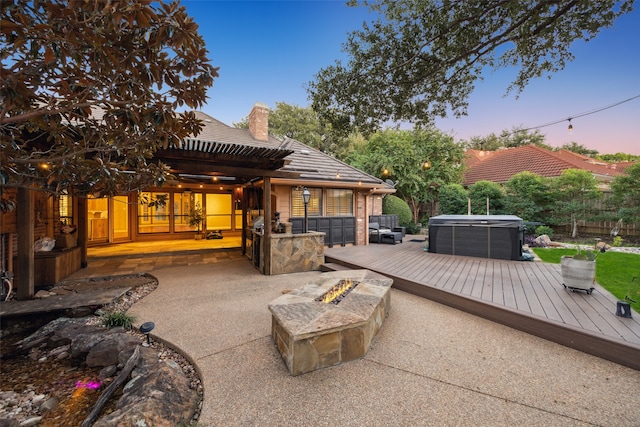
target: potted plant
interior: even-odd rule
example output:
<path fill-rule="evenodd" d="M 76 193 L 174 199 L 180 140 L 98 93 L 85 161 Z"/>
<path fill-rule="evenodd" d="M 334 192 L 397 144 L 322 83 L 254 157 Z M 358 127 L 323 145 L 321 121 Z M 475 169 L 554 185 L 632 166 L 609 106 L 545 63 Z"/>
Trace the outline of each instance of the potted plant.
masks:
<path fill-rule="evenodd" d="M 198 240 L 202 239 L 201 228 L 202 223 L 205 218 L 201 207 L 199 203 L 195 203 L 189 210 L 188 223 L 190 227 L 197 227 L 197 232 L 194 239 Z"/>
<path fill-rule="evenodd" d="M 594 251 L 590 250 L 583 252 L 578 244 L 578 253 L 573 256 L 564 255 L 561 259 L 561 272 L 563 279 L 563 286 L 573 291 L 579 290 L 583 290 L 590 295 L 594 288 L 593 285 L 595 281 L 596 260 L 598 253 Z M 601 251 L 604 252 L 604 247 Z"/>

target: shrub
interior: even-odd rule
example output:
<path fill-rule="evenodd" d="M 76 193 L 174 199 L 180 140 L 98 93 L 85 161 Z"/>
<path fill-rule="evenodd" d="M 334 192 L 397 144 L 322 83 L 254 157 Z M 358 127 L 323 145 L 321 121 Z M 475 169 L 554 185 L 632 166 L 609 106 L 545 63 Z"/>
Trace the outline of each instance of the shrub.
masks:
<path fill-rule="evenodd" d="M 413 223 L 412 218 L 412 213 L 410 208 L 407 203 L 403 200 L 396 196 L 391 195 L 387 195 L 383 200 L 382 206 L 382 210 L 383 214 L 397 214 L 400 227 L 401 226 L 407 226 Z"/>
<path fill-rule="evenodd" d="M 616 236 L 613 240 L 612 246 L 615 247 L 621 247 L 622 245 L 623 238 L 620 236 Z"/>
<path fill-rule="evenodd" d="M 136 317 L 125 312 L 120 311 L 118 312 L 107 312 L 101 315 L 101 321 L 104 326 L 110 328 L 118 327 L 122 327 L 128 330 L 132 328 L 132 324 L 136 321 Z"/>
<path fill-rule="evenodd" d="M 535 232 L 536 236 L 547 235 L 551 238 L 553 237 L 554 231 L 551 227 L 545 226 L 538 226 Z"/>
<path fill-rule="evenodd" d="M 417 224 L 409 224 L 405 226 L 406 228 L 406 234 L 415 235 L 419 234 L 421 229 L 421 226 Z"/>

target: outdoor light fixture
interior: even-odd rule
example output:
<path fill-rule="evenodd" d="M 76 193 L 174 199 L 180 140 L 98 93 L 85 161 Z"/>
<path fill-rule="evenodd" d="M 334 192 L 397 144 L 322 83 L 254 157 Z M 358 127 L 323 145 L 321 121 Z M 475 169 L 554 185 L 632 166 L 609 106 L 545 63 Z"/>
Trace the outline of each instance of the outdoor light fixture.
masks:
<path fill-rule="evenodd" d="M 311 194 L 307 188 L 308 187 L 304 187 L 303 190 L 302 195 L 304 206 L 304 233 L 308 233 L 308 205 L 310 201 L 311 195 Z"/>
<path fill-rule="evenodd" d="M 389 170 L 386 168 L 384 168 L 382 172 L 383 175 L 385 176 L 389 175 Z"/>
<path fill-rule="evenodd" d="M 142 344 L 142 345 L 146 347 L 150 346 L 150 340 L 149 333 L 154 329 L 155 325 L 153 322 L 146 322 L 141 325 L 139 329 L 141 333 L 145 334 L 147 338 L 147 342 Z"/>
<path fill-rule="evenodd" d="M 422 166 L 422 167 L 424 170 L 428 170 L 431 166 L 430 162 L 429 161 L 425 161 Z"/>
<path fill-rule="evenodd" d="M 571 123 L 571 118 L 569 118 L 568 121 L 569 121 L 568 130 L 571 131 L 573 130 L 573 127 Z"/>

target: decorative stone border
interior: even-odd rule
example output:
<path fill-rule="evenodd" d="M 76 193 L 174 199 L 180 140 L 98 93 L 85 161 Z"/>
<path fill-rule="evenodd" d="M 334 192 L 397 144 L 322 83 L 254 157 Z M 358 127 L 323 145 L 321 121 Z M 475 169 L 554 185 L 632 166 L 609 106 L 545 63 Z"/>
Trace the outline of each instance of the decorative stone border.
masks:
<path fill-rule="evenodd" d="M 364 356 L 368 350 L 373 339 L 382 325 L 390 309 L 390 290 L 393 280 L 368 270 L 349 270 L 324 273 L 317 280 L 280 297 L 268 305 L 272 315 L 272 337 L 288 369 L 293 376 L 356 359 Z M 357 287 L 337 305 L 314 301 L 343 278 L 359 282 Z"/>

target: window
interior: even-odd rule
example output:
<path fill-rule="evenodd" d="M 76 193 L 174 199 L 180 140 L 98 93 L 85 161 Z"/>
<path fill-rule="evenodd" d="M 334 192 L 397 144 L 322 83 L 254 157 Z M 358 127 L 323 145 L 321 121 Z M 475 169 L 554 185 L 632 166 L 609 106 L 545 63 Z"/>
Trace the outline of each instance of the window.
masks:
<path fill-rule="evenodd" d="M 192 193 L 189 191 L 185 191 L 185 192 L 173 194 L 174 203 L 173 207 L 174 215 L 174 232 L 194 231 L 198 229 L 195 225 L 194 227 L 189 226 L 189 222 L 191 209 L 199 206 L 201 210 L 203 208 L 202 201 L 202 193 Z M 203 226 L 201 223 L 200 227 L 201 231 Z"/>
<path fill-rule="evenodd" d="M 138 205 L 138 233 L 169 232 L 169 193 L 142 192 L 140 195 L 140 201 Z"/>
<path fill-rule="evenodd" d="M 73 225 L 73 201 L 71 196 L 65 194 L 59 196 L 59 214 L 61 223 L 67 225 Z"/>
<path fill-rule="evenodd" d="M 307 207 L 308 216 L 322 216 L 322 188 L 307 188 L 311 194 L 310 201 Z M 304 205 L 302 196 L 303 188 L 292 188 L 292 217 L 304 217 Z"/>
<path fill-rule="evenodd" d="M 232 201 L 232 194 L 206 194 L 206 230 L 232 230 L 232 210 L 233 206 Z"/>
<path fill-rule="evenodd" d="M 327 189 L 326 202 L 327 205 L 326 210 L 326 216 L 353 216 L 353 190 L 349 189 Z"/>

